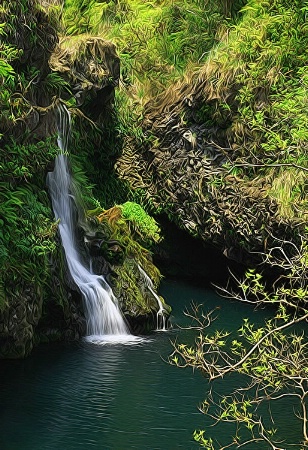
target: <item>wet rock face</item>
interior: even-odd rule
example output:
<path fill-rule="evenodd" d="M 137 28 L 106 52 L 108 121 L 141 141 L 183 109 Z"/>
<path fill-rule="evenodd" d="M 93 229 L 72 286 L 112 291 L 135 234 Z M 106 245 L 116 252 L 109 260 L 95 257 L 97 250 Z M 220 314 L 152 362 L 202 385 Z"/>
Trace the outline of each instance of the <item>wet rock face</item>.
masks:
<path fill-rule="evenodd" d="M 12 294 L 7 298 L 8 306 L 2 311 L 0 311 L 0 358 L 9 358 L 7 359 L 24 358 L 30 354 L 34 346 L 40 342 L 48 342 L 56 340 L 75 340 L 80 338 L 85 332 L 86 328 L 82 310 L 81 299 L 79 293 L 67 290 L 65 293 L 65 302 L 61 306 L 56 298 L 52 296 L 52 291 L 49 298 L 43 300 L 43 295 L 42 291 L 21 281 L 18 283 L 18 292 Z M 54 290 L 60 289 L 57 285 L 57 281 L 54 277 Z M 14 287 L 11 287 L 10 291 L 14 292 Z"/>
<path fill-rule="evenodd" d="M 86 322 L 84 317 L 80 293 L 72 288 L 72 290 L 66 289 L 65 305 L 61 305 L 55 302 L 55 298 L 44 302 L 44 306 L 42 316 L 36 328 L 36 337 L 37 341 L 42 343 L 62 340 L 69 341 L 79 340 L 86 332 Z"/>
<path fill-rule="evenodd" d="M 94 273 L 104 276 L 107 282 L 112 288 L 115 295 L 119 302 L 120 307 L 130 326 L 131 331 L 135 333 L 143 332 L 147 332 L 156 328 L 156 317 L 159 306 L 157 300 L 147 285 L 144 278 L 141 273 L 138 262 L 140 254 L 131 250 L 135 242 L 124 222 L 122 225 L 122 231 L 119 235 L 119 239 L 124 238 L 126 240 L 131 239 L 131 247 L 128 251 L 128 246 L 116 239 L 110 239 L 110 234 L 106 230 L 106 225 L 98 231 L 91 234 L 85 235 L 85 242 L 87 250 L 92 259 L 92 269 Z M 146 267 L 148 271 L 155 275 L 152 290 L 156 293 L 159 283 L 160 274 L 152 261 L 151 254 L 144 248 L 138 244 L 134 247 L 140 249 L 144 257 L 143 263 Z M 166 305 L 164 299 L 160 298 L 164 305 L 167 317 L 170 311 L 170 307 Z M 105 229 L 105 237 L 102 230 Z M 115 206 L 113 210 L 118 209 Z"/>
<path fill-rule="evenodd" d="M 154 264 L 159 268 L 164 276 L 186 280 L 190 282 L 201 284 L 206 287 L 221 286 L 225 286 L 230 278 L 230 270 L 240 278 L 245 270 L 245 266 L 239 264 L 222 254 L 215 246 L 207 244 L 201 240 L 191 236 L 186 232 L 180 229 L 164 216 L 160 216 L 159 219 L 164 238 L 164 240 L 157 245 L 154 251 L 153 260 Z"/>
<path fill-rule="evenodd" d="M 42 297 L 39 292 L 34 292 L 29 286 L 23 285 L 19 291 L 18 295 L 11 297 L 9 307 L 4 310 L 0 315 L 0 357 L 5 358 L 19 358 L 27 356 L 31 351 L 33 347 L 35 330 L 41 316 L 42 310 Z"/>

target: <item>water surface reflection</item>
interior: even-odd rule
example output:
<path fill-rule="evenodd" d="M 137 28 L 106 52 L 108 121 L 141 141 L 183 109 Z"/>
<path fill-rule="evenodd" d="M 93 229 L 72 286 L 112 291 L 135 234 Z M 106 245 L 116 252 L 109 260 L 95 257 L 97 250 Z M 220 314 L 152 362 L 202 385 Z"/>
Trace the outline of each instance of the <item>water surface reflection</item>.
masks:
<path fill-rule="evenodd" d="M 204 398 L 208 387 L 200 373 L 194 373 L 189 369 L 181 370 L 167 364 L 166 359 L 173 349 L 169 340 L 177 338 L 184 342 L 193 340 L 191 332 L 174 328 L 166 333 L 154 333 L 136 345 L 97 345 L 83 341 L 72 344 L 57 344 L 41 346 L 25 361 L 1 361 L 0 382 L 0 450 L 132 450 L 196 450 L 199 446 L 191 439 L 194 428 L 208 428 L 210 421 L 196 409 Z M 220 306 L 220 315 L 216 325 L 225 329 L 240 327 L 242 317 L 253 316 L 255 321 L 261 322 L 266 315 L 264 311 L 254 313 L 251 307 L 219 298 L 211 291 L 173 281 L 163 283 L 162 293 L 173 307 L 172 323 L 188 324 L 182 313 L 183 308 L 193 300 L 197 303 L 202 302 L 207 309 Z M 296 424 L 289 422 L 287 404 L 282 414 L 285 418 L 282 425 L 287 436 L 296 435 Z M 229 429 L 211 433 L 223 442 Z M 228 384 L 220 383 L 218 390 L 232 387 L 233 379 Z M 254 445 L 245 449 L 252 450 L 257 449 Z"/>

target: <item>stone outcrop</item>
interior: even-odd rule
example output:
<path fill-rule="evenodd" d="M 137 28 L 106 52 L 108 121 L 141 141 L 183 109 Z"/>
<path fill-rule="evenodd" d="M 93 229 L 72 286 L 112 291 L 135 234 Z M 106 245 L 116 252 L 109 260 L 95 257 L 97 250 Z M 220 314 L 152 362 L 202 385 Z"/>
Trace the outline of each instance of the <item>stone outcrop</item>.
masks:
<path fill-rule="evenodd" d="M 155 294 L 161 279 L 161 274 L 153 262 L 151 253 L 144 245 L 144 240 L 153 244 L 159 239 L 158 233 L 153 237 L 144 227 L 141 234 L 137 223 L 131 218 L 124 218 L 121 207 L 116 206 L 100 213 L 97 217 L 98 223 L 94 232 L 85 234 L 85 243 L 92 258 L 93 270 L 97 273 L 103 275 L 111 286 L 119 302 L 122 312 L 131 326 L 131 330 L 136 333 L 147 332 L 157 327 L 157 313 L 159 309 L 158 300 Z M 170 306 L 166 304 L 163 298 L 159 297 L 164 309 L 164 315 L 167 320 L 171 310 Z M 147 276 L 152 284 L 149 290 Z"/>
<path fill-rule="evenodd" d="M 0 356 L 10 358 L 27 356 L 33 348 L 34 338 L 34 331 L 38 323 L 42 313 L 42 304 L 43 302 L 41 293 L 35 292 L 23 282 L 16 295 L 11 297 L 9 307 L 5 309 L 1 315 L 0 328 Z"/>
<path fill-rule="evenodd" d="M 69 85 L 70 93 L 63 92 L 62 97 L 70 98 L 72 92 L 76 105 L 92 119 L 97 120 L 101 114 L 104 115 L 109 108 L 114 96 L 114 87 L 118 85 L 120 74 L 120 62 L 116 52 L 114 44 L 99 37 L 79 36 L 63 38 L 52 55 L 50 61 L 50 65 L 53 71 L 58 73 Z"/>
<path fill-rule="evenodd" d="M 293 227 L 300 227 L 303 231 L 303 222 L 297 219 L 287 220 L 280 216 L 278 203 L 269 193 L 273 179 L 269 176 L 258 176 L 254 168 L 255 162 L 250 153 L 245 160 L 239 142 L 248 131 L 242 130 L 237 122 L 236 107 L 236 94 L 239 86 L 229 81 L 225 86 L 220 79 L 219 63 L 207 66 L 187 79 L 172 86 L 168 90 L 146 105 L 142 127 L 147 140 L 140 145 L 133 139 L 128 140 L 123 152 L 116 165 L 117 172 L 121 178 L 129 183 L 133 190 L 142 190 L 146 200 L 163 210 L 172 222 L 195 237 L 206 243 L 214 244 L 228 258 L 251 267 L 258 263 L 269 247 L 277 245 L 279 239 L 286 239 L 293 234 Z"/>
<path fill-rule="evenodd" d="M 9 305 L 0 312 L 0 358 L 22 358 L 28 356 L 31 352 L 34 346 L 40 342 L 49 342 L 55 340 L 75 340 L 85 333 L 85 325 L 81 308 L 81 303 L 79 298 L 74 298 L 70 292 L 62 285 L 62 289 L 65 293 L 65 299 L 62 305 L 57 302 L 57 298 L 49 292 L 50 297 L 46 300 L 46 294 L 40 289 L 28 284 L 21 280 L 18 289 L 12 285 L 12 292 L 14 292 L 8 299 Z M 55 275 L 52 282 L 57 283 Z M 57 288 L 54 287 L 54 294 Z"/>
<path fill-rule="evenodd" d="M 30 0 L 25 8 L 22 2 L 15 1 L 9 2 L 5 0 L 0 15 L 0 23 L 5 23 L 4 34 L 0 37 L 5 47 L 13 56 L 9 57 L 10 64 L 19 76 L 18 83 L 5 85 L 3 87 L 11 91 L 11 98 L 1 106 L 2 112 L 0 116 L 0 133 L 4 133 L 4 138 L 12 136 L 17 140 L 24 139 L 24 133 L 31 134 L 31 140 L 39 140 L 54 130 L 47 124 L 52 125 L 53 119 L 47 118 L 52 110 L 53 103 L 52 98 L 55 93 L 50 88 L 50 82 L 51 70 L 49 64 L 49 59 L 58 42 L 58 36 L 46 13 L 34 0 Z"/>

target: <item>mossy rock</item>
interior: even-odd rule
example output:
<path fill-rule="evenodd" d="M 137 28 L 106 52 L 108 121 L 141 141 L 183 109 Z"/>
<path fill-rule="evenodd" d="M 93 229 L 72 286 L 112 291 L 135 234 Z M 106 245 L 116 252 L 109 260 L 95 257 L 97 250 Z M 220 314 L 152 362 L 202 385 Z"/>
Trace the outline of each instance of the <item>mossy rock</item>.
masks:
<path fill-rule="evenodd" d="M 70 92 L 74 95 L 62 93 L 62 97 L 67 100 L 72 107 L 77 106 L 92 119 L 97 120 L 99 116 L 105 114 L 113 100 L 114 96 L 114 87 L 118 85 L 120 74 L 120 62 L 116 52 L 115 45 L 111 42 L 100 37 L 82 36 L 75 36 L 71 37 L 64 37 L 60 42 L 50 59 L 50 65 L 53 71 L 61 76 L 70 85 Z"/>
<path fill-rule="evenodd" d="M 100 273 L 107 276 L 125 316 L 130 318 L 136 323 L 142 317 L 152 323 L 160 307 L 159 300 L 162 304 L 167 317 L 171 309 L 165 302 L 163 298 L 158 296 L 157 289 L 162 276 L 152 261 L 151 251 L 143 246 L 145 242 L 151 246 L 160 240 L 159 229 L 155 221 L 140 206 L 130 202 L 129 204 L 119 205 L 102 212 L 97 216 L 100 224 L 97 228 L 96 233 L 85 241 L 95 243 L 96 259 L 94 256 L 94 267 L 100 267 Z"/>

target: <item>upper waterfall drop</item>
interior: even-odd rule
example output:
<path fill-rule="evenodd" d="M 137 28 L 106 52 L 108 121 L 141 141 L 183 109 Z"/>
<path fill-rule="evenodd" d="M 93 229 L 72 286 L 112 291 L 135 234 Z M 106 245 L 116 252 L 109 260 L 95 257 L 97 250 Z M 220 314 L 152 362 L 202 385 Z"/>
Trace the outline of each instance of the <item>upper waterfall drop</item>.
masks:
<path fill-rule="evenodd" d="M 90 266 L 90 262 L 84 261 L 78 249 L 75 229 L 76 215 L 75 199 L 73 189 L 73 181 L 69 169 L 67 152 L 70 129 L 70 116 L 68 110 L 61 104 L 59 110 L 58 133 L 58 144 L 61 151 L 56 158 L 54 171 L 47 174 L 47 183 L 52 201 L 53 210 L 56 218 L 59 222 L 59 230 L 69 271 L 74 281 L 80 290 L 82 295 L 85 309 L 85 315 L 87 323 L 87 340 L 97 343 L 112 342 L 125 342 L 139 339 L 130 334 L 127 326 L 119 308 L 117 300 L 108 284 L 103 276 L 92 273 Z"/>

